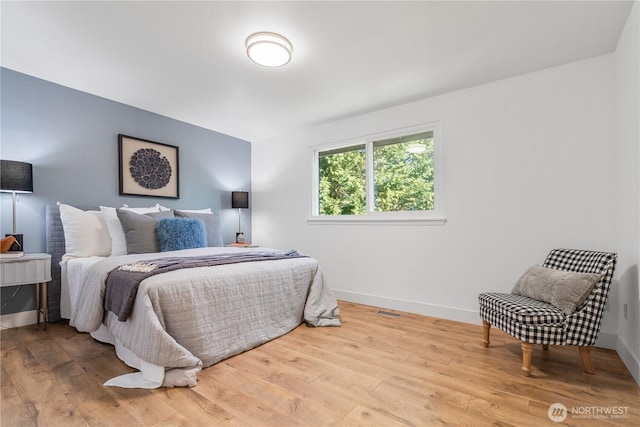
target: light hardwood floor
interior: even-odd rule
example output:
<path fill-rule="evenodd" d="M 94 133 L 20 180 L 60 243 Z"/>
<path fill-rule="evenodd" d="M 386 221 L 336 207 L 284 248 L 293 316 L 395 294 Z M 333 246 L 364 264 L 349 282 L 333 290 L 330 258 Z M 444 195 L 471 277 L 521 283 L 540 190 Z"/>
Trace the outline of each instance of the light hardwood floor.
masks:
<path fill-rule="evenodd" d="M 481 326 L 404 313 L 398 319 L 378 314 L 378 308 L 341 302 L 343 326 L 338 328 L 309 328 L 303 325 L 283 337 L 201 371 L 197 387 L 149 390 L 110 388 L 101 385 L 106 379 L 132 371 L 117 359 L 111 346 L 101 344 L 63 323 L 49 324 L 48 331 L 37 331 L 34 325 L 1 331 L 2 390 L 0 423 L 2 427 L 25 426 L 188 426 L 373 426 L 508 425 L 519 426 L 574 425 L 594 426 L 609 425 L 640 426 L 640 390 L 614 351 L 595 348 L 592 353 L 596 375 L 583 374 L 576 348 L 551 347 L 547 352 L 537 345 L 534 350 L 532 376 L 528 378 L 521 374 L 521 349 L 518 341 L 492 327 L 491 347 L 483 348 Z M 559 402 L 582 413 L 583 419 L 571 414 L 559 425 L 548 418 L 549 405 Z M 617 411 L 622 418 L 608 416 L 586 417 L 585 411 Z"/>

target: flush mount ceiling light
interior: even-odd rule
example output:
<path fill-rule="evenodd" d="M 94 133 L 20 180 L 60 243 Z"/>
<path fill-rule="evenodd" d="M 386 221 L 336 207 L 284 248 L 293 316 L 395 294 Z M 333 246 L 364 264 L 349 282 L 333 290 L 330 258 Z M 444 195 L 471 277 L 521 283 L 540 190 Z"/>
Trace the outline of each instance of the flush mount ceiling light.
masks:
<path fill-rule="evenodd" d="M 247 54 L 251 60 L 260 65 L 271 67 L 278 67 L 284 65 L 291 61 L 292 47 L 290 42 L 284 37 L 278 34 L 269 32 L 259 32 L 249 36 L 246 41 Z"/>

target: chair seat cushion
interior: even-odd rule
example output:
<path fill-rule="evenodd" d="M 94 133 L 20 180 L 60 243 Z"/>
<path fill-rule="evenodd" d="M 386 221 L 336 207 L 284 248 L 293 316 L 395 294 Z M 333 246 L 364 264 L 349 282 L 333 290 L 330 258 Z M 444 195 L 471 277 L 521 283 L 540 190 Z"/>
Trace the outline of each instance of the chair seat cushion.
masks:
<path fill-rule="evenodd" d="M 548 303 L 536 300 L 525 296 L 505 293 L 483 293 L 479 295 L 481 316 L 483 311 L 493 311 L 506 321 L 510 321 L 522 324 L 533 325 L 540 325 L 562 327 L 566 318 L 565 314 L 558 308 Z"/>

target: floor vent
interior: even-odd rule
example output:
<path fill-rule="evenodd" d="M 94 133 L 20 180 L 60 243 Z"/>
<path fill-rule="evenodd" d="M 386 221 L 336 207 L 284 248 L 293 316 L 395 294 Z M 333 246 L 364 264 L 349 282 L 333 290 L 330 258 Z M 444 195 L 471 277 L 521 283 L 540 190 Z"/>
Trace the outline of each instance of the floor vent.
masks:
<path fill-rule="evenodd" d="M 401 317 L 401 314 L 391 312 L 380 310 L 376 312 L 378 314 L 390 317 L 397 318 Z"/>

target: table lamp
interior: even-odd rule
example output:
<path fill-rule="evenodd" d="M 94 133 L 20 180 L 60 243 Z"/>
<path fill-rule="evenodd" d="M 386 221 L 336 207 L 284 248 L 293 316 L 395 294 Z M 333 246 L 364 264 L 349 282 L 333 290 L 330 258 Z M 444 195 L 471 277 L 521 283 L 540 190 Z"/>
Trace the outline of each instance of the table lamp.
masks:
<path fill-rule="evenodd" d="M 236 234 L 236 243 L 245 243 L 244 233 L 241 232 L 241 208 L 249 208 L 249 196 L 248 192 L 240 191 L 233 191 L 232 194 L 232 208 L 237 208 L 239 214 L 238 227 L 238 231 Z"/>
<path fill-rule="evenodd" d="M 16 219 L 16 215 L 17 193 L 33 193 L 32 164 L 23 162 L 8 160 L 0 160 L 0 192 L 12 192 L 13 204 L 13 232 L 5 236 L 12 236 L 17 240 L 9 249 L 9 251 L 18 251 L 23 250 L 23 234 L 17 234 Z"/>

